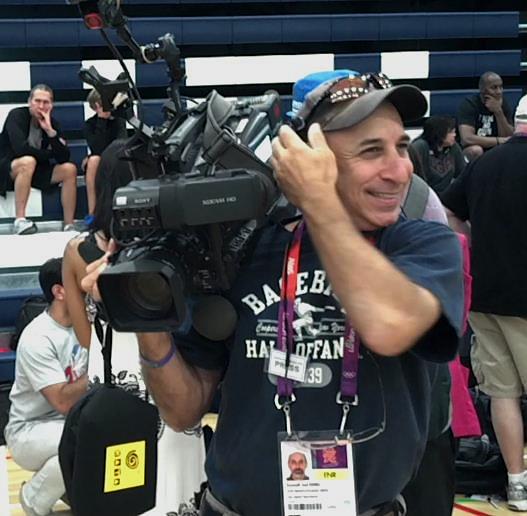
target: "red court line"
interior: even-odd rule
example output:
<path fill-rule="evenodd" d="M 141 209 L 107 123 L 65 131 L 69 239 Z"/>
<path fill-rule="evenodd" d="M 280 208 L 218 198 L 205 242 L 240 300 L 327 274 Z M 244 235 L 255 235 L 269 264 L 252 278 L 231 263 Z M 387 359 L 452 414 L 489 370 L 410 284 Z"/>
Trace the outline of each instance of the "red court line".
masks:
<path fill-rule="evenodd" d="M 466 512 L 472 514 L 479 516 L 493 516 L 488 513 L 482 512 L 478 510 L 467 507 L 457 503 L 454 503 L 454 507 L 458 509 Z"/>

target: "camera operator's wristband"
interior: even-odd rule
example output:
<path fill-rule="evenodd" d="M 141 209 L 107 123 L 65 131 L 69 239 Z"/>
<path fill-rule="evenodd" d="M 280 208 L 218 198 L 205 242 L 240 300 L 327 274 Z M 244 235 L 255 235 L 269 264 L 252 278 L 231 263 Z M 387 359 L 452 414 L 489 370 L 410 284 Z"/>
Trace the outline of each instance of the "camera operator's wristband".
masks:
<path fill-rule="evenodd" d="M 173 341 L 171 341 L 171 346 L 169 352 L 161 360 L 157 361 L 150 360 L 143 356 L 143 354 L 139 351 L 140 363 L 143 365 L 150 368 L 160 368 L 166 365 L 175 355 L 177 351 L 177 348 Z"/>

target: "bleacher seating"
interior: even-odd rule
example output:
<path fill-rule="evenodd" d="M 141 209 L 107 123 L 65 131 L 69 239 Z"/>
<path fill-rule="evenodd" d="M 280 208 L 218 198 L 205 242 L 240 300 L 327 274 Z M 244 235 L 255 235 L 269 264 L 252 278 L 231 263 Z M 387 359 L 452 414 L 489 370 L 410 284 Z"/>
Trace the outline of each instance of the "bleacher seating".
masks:
<path fill-rule="evenodd" d="M 459 12 L 453 17 L 451 13 L 426 13 L 350 14 L 269 16 L 264 19 L 256 16 L 240 16 L 138 18 L 131 20 L 130 26 L 137 40 L 149 41 L 166 32 L 173 33 L 178 44 L 187 45 L 257 43 L 332 42 L 356 40 L 367 41 L 413 39 L 460 38 L 496 38 L 513 37 L 518 34 L 519 12 Z M 94 32 L 88 31 L 81 20 L 73 19 L 52 18 L 42 19 L 0 20 L 0 48 L 11 48 L 94 46 L 104 46 L 103 40 Z"/>
<path fill-rule="evenodd" d="M 507 101 L 513 107 L 523 93 L 522 52 L 525 42 L 518 29 L 522 14 L 504 0 L 499 11 L 474 10 L 474 2 L 459 0 L 455 7 L 445 3 L 445 11 L 419 9 L 420 2 L 403 1 L 394 6 L 394 12 L 382 13 L 383 2 L 290 0 L 124 0 L 123 9 L 129 16 L 132 33 L 141 44 L 150 43 L 166 32 L 173 32 L 188 74 L 181 91 L 185 95 L 202 98 L 214 87 L 226 96 L 257 95 L 274 88 L 281 94 L 284 112 L 290 109 L 292 82 L 302 75 L 325 68 L 349 68 L 364 71 L 384 71 L 397 82 L 406 81 L 419 85 L 429 98 L 430 114 L 455 114 L 461 99 L 476 92 L 479 74 L 490 69 L 503 76 Z M 87 91 L 76 74 L 81 66 L 98 62 L 102 74 L 114 78 L 120 71 L 99 34 L 85 28 L 75 7 L 66 5 L 64 0 L 0 0 L 0 125 L 12 106 L 25 104 L 31 84 L 48 83 L 55 91 L 55 115 L 60 121 L 69 141 L 73 160 L 79 165 L 88 150 L 81 131 L 84 119 L 92 114 L 86 103 Z M 147 124 L 161 123 L 167 75 L 164 63 L 137 64 L 127 59 L 127 63 L 143 97 Z M 0 288 L 0 333 L 12 325 L 18 307 L 29 290 Z M 42 194 L 42 219 L 60 219 L 59 191 Z M 10 356 L 0 354 L 0 382 Z M 11 262 L 9 270 L 28 270 L 26 266 Z M 81 191 L 79 216 L 85 208 L 85 200 Z M 111 40 L 124 48 L 114 33 L 110 31 Z"/>

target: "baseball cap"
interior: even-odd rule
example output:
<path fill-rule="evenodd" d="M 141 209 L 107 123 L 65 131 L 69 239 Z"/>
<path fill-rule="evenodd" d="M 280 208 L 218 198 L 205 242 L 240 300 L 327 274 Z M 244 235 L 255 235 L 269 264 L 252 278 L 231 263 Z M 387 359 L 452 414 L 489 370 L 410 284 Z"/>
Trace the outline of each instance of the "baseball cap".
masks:
<path fill-rule="evenodd" d="M 290 121 L 297 131 L 303 130 L 313 123 L 318 122 L 324 131 L 334 131 L 351 127 L 365 119 L 370 115 L 385 101 L 392 103 L 399 113 L 403 122 L 409 122 L 419 119 L 424 116 L 427 110 L 427 99 L 417 87 L 408 84 L 393 86 L 390 80 L 382 73 L 375 74 L 371 73 L 360 75 L 356 72 L 349 70 L 347 75 L 338 74 L 316 84 L 316 74 L 312 74 L 299 80 L 297 84 L 302 82 L 311 86 L 311 90 L 305 94 L 301 107 L 294 111 Z M 324 71 L 318 77 L 324 80 Z"/>
<path fill-rule="evenodd" d="M 291 118 L 295 116 L 302 107 L 306 97 L 312 90 L 324 83 L 346 77 L 359 76 L 359 73 L 348 69 L 336 69 L 338 70 L 323 71 L 310 74 L 297 81 L 293 86 L 292 107 L 291 111 L 287 112 L 286 115 Z"/>
<path fill-rule="evenodd" d="M 516 125 L 518 123 L 527 124 L 527 95 L 524 95 L 519 101 L 516 109 L 515 116 L 515 121 Z"/>

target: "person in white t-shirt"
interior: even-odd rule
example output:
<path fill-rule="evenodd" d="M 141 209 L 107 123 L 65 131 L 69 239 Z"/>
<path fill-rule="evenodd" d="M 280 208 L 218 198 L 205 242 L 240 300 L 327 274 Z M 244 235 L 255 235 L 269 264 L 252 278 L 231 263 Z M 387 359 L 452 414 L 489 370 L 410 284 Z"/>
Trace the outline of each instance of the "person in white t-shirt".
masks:
<path fill-rule="evenodd" d="M 65 299 L 65 290 L 62 283 L 62 259 L 51 259 L 42 265 L 39 275 L 40 284 L 49 306 L 45 311 L 30 322 L 21 334 L 17 351 L 15 374 L 15 381 L 10 394 L 11 406 L 8 425 L 5 430 L 6 441 L 14 461 L 24 469 L 36 472 L 31 479 L 20 488 L 20 503 L 26 515 L 43 516 L 50 513 L 54 504 L 66 493 L 58 458 L 58 449 L 66 414 L 87 390 L 87 351 L 79 345 L 72 326 Z"/>

